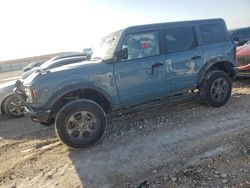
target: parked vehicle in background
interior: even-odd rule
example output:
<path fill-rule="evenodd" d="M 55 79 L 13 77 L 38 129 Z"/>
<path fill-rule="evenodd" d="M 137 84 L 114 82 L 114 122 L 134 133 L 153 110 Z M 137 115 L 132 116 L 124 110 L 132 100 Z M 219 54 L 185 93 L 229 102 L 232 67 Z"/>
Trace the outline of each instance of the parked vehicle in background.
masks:
<path fill-rule="evenodd" d="M 250 40 L 250 27 L 246 27 L 248 28 L 241 28 L 237 29 L 229 30 L 229 33 L 232 39 L 238 43 L 238 47 L 239 46 L 243 45 Z"/>
<path fill-rule="evenodd" d="M 23 72 L 26 72 L 30 70 L 35 67 L 39 67 L 40 65 L 44 63 L 44 61 L 39 61 L 41 62 L 34 62 L 29 64 L 23 68 Z"/>
<path fill-rule="evenodd" d="M 53 60 L 50 60 L 45 62 L 38 67 L 35 67 L 30 70 L 23 73 L 21 78 L 24 79 L 26 78 L 34 72 L 42 71 L 46 71 L 46 70 L 58 67 L 65 65 L 79 62 L 87 60 L 87 56 L 82 56 L 76 55 L 78 56 L 71 56 L 69 57 L 67 56 L 63 58 L 53 58 Z"/>
<path fill-rule="evenodd" d="M 25 107 L 21 102 L 14 94 L 13 90 L 15 85 L 16 80 L 8 82 L 1 84 L 0 85 L 0 104 L 1 114 L 6 114 L 14 118 L 23 117 L 24 115 L 24 109 Z"/>
<path fill-rule="evenodd" d="M 250 41 L 248 41 L 245 45 L 237 47 L 237 53 L 236 51 L 237 60 L 236 64 L 238 68 L 239 72 L 238 76 L 242 76 L 246 77 L 245 76 L 249 77 L 250 75 Z"/>
<path fill-rule="evenodd" d="M 83 53 L 87 55 L 87 56 L 88 61 L 91 57 L 93 53 L 93 52 L 92 48 L 84 48 L 83 51 Z"/>
<path fill-rule="evenodd" d="M 81 56 L 86 56 L 86 58 L 88 54 L 87 53 L 75 52 L 76 53 L 72 53 L 64 55 L 56 56 L 52 58 L 45 62 L 49 62 L 50 62 L 61 59 L 66 58 Z M 38 67 L 44 63 L 44 62 L 33 62 L 35 63 L 31 63 L 27 65 L 27 66 L 23 68 L 23 71 L 26 72 L 30 70 L 35 67 Z"/>
<path fill-rule="evenodd" d="M 236 77 L 235 64 L 235 47 L 228 34 L 225 22 L 221 19 L 164 23 L 129 27 L 125 29 L 112 33 L 101 40 L 99 46 L 95 48 L 91 60 L 77 65 L 70 65 L 52 69 L 44 74 L 34 73 L 26 80 L 16 82 L 16 95 L 27 108 L 27 112 L 32 120 L 45 123 L 55 123 L 55 130 L 60 140 L 70 147 L 86 147 L 97 143 L 103 135 L 107 125 L 106 113 L 117 111 L 120 113 L 137 108 L 141 109 L 169 99 L 173 96 L 183 94 L 197 89 L 202 102 L 213 107 L 219 107 L 225 104 L 230 98 L 232 86 L 231 78 Z"/>
<path fill-rule="evenodd" d="M 15 81 L 10 82 L 6 83 L 0 85 L 0 100 L 1 112 L 2 114 L 6 114 L 11 117 L 16 118 L 25 116 L 24 115 L 24 105 L 22 105 L 21 101 L 17 99 L 17 98 L 14 94 L 13 90 L 15 87 Z M 69 64 L 84 61 L 88 58 L 87 57 L 81 53 L 81 56 L 80 54 L 76 54 L 76 56 L 71 55 L 69 56 L 56 57 L 49 60 L 37 67 L 34 67 L 30 70 L 23 73 L 21 77 L 22 80 L 26 79 L 28 76 L 35 72 L 43 72 L 53 68 Z"/>

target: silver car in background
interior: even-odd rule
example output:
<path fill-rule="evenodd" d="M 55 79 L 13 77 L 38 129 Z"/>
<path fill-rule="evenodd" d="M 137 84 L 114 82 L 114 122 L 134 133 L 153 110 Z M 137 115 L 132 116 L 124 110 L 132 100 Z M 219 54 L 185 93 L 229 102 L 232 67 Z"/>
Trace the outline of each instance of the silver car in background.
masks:
<path fill-rule="evenodd" d="M 1 114 L 5 114 L 9 116 L 9 117 L 16 118 L 23 117 L 24 115 L 25 109 L 21 102 L 18 100 L 14 94 L 13 89 L 15 88 L 15 84 L 16 80 L 1 84 L 0 85 L 0 106 Z M 28 70 L 27 70 L 22 74 L 21 79 L 25 79 L 30 75 L 35 72 L 41 71 L 45 71 L 49 69 L 58 67 L 69 64 L 76 63 L 87 60 L 87 56 L 83 53 L 78 53 L 74 55 L 69 55 L 56 57 L 49 60 L 43 63 L 39 66 L 33 67 L 32 69 Z"/>

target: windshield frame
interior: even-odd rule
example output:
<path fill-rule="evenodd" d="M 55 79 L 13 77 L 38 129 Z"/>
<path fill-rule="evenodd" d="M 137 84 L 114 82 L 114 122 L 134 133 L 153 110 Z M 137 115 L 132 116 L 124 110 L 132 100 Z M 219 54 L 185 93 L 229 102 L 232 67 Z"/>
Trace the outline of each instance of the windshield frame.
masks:
<path fill-rule="evenodd" d="M 114 58 L 114 54 L 116 50 L 117 46 L 118 43 L 123 32 L 123 30 L 118 30 L 118 31 L 111 33 L 105 36 L 100 39 L 98 45 L 95 47 L 91 49 L 93 49 L 93 53 L 91 59 L 92 60 L 106 60 Z M 105 39 L 109 39 L 110 38 L 115 38 L 115 40 L 111 47 L 111 49 L 107 50 L 106 51 L 104 54 L 100 54 L 100 52 L 98 55 L 97 48 L 99 48 L 99 50 L 103 48 L 102 46 L 103 44 L 102 40 L 103 42 Z M 107 53 L 108 52 L 110 53 Z"/>

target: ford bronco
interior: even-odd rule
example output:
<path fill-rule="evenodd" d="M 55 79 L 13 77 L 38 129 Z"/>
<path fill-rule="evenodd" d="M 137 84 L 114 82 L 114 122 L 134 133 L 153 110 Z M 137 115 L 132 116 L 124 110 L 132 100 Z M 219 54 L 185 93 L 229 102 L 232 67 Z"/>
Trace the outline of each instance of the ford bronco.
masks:
<path fill-rule="evenodd" d="M 107 124 L 107 113 L 129 109 L 158 99 L 167 98 L 174 95 L 194 90 L 199 94 L 202 102 L 213 107 L 219 107 L 225 104 L 230 98 L 232 87 L 231 79 L 236 76 L 235 61 L 235 47 L 228 34 L 225 22 L 221 19 L 202 20 L 133 26 L 110 34 L 102 39 L 99 46 L 95 49 L 92 58 L 88 61 L 34 73 L 24 80 L 17 81 L 15 92 L 18 98 L 25 104 L 27 113 L 32 120 L 45 124 L 54 124 L 56 133 L 61 141 L 70 147 L 78 148 L 90 146 L 98 142 L 103 135 Z"/>

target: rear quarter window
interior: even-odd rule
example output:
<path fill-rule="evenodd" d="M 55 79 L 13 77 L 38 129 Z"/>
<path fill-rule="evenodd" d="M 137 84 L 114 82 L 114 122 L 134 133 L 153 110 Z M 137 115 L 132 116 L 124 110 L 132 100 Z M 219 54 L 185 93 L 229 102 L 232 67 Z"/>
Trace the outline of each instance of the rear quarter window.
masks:
<path fill-rule="evenodd" d="M 218 23 L 212 23 L 210 24 L 201 24 L 200 27 L 200 32 L 202 44 L 207 45 L 212 44 L 219 43 L 227 41 L 226 31 L 225 30 L 222 24 Z"/>

